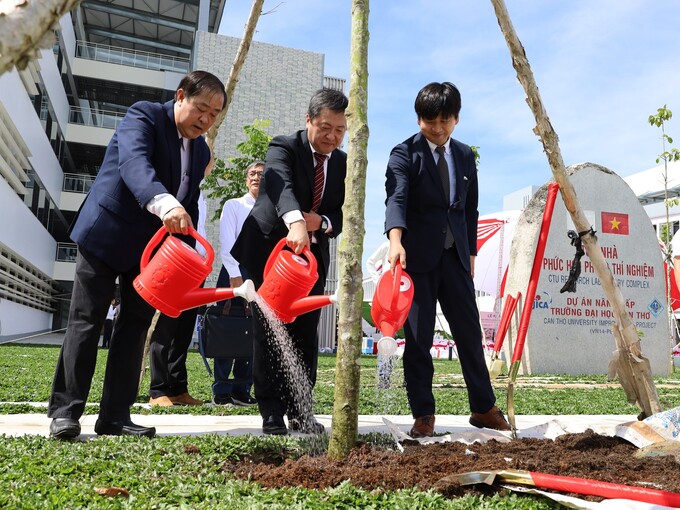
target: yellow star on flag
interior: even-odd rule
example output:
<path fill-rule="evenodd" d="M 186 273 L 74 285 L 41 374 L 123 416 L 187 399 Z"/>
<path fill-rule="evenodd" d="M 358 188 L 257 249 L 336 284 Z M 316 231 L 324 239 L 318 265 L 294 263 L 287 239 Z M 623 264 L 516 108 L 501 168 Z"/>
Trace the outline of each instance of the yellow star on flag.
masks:
<path fill-rule="evenodd" d="M 621 222 L 614 217 L 611 221 L 610 219 L 611 229 L 614 230 L 614 229 L 618 230 Z"/>

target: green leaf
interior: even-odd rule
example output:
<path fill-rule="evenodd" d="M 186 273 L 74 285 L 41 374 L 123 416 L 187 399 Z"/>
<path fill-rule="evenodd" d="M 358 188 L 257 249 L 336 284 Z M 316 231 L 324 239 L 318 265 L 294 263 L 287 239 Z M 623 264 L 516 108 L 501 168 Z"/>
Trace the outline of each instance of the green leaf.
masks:
<path fill-rule="evenodd" d="M 243 130 L 246 135 L 246 140 L 236 145 L 236 150 L 244 156 L 228 158 L 228 164 L 221 159 L 217 158 L 213 170 L 209 176 L 205 178 L 202 187 L 208 198 L 216 199 L 219 205 L 211 221 L 218 221 L 225 202 L 230 199 L 240 197 L 247 192 L 245 184 L 245 171 L 249 165 L 258 160 L 265 160 L 267 149 L 272 137 L 265 132 L 265 128 L 269 127 L 271 121 L 255 119 L 252 124 L 244 126 Z"/>

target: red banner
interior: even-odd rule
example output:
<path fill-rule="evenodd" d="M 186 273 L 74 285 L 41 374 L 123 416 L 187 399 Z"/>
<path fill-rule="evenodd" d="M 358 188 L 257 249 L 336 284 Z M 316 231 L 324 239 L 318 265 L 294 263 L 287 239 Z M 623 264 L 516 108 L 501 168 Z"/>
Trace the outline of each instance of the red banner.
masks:
<path fill-rule="evenodd" d="M 628 214 L 622 213 L 606 212 L 602 211 L 601 215 L 602 233 L 625 235 L 629 235 L 629 223 Z"/>

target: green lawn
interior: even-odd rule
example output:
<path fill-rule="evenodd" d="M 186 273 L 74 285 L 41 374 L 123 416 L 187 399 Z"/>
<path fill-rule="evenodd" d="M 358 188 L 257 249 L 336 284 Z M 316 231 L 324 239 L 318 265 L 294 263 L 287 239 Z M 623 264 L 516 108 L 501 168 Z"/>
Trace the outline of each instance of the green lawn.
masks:
<path fill-rule="evenodd" d="M 226 462 L 254 452 L 268 452 L 293 457 L 318 449 L 318 443 L 295 438 L 205 435 L 198 437 L 159 437 L 152 440 L 129 438 L 104 437 L 85 442 L 60 442 L 42 437 L 29 436 L 18 438 L 0 437 L 0 508 L 332 508 L 475 509 L 479 508 L 522 509 L 545 509 L 558 507 L 545 500 L 522 496 L 446 499 L 435 493 L 408 490 L 392 492 L 358 490 L 349 483 L 328 491 L 310 491 L 302 489 L 266 490 L 255 484 L 236 480 L 228 471 L 219 469 Z M 515 393 L 516 414 L 637 414 L 637 407 L 626 403 L 622 388 L 569 387 L 575 383 L 599 385 L 606 383 L 605 376 L 573 377 L 554 375 L 523 378 L 520 383 L 532 383 L 531 387 L 518 383 Z M 0 402 L 13 402 L 0 407 L 0 413 L 45 412 L 44 408 L 33 408 L 25 402 L 47 402 L 59 347 L 2 345 L 0 349 Z M 362 359 L 360 414 L 409 414 L 399 371 L 394 374 L 395 387 L 386 398 L 375 398 L 376 358 L 367 356 Z M 459 363 L 455 361 L 435 360 L 437 414 L 469 414 Z M 321 354 L 313 407 L 317 414 L 332 414 L 335 356 Z M 189 355 L 190 392 L 199 399 L 210 400 L 211 381 L 198 354 L 192 351 Z M 675 374 L 655 381 L 665 409 L 680 405 L 680 374 Z M 202 406 L 190 408 L 138 410 L 145 413 L 258 414 L 256 409 L 234 409 L 223 406 Z M 101 349 L 89 401 L 95 403 L 100 399 L 106 351 Z M 131 493 L 129 498 L 105 498 L 95 493 L 95 487 L 123 487 Z M 500 379 L 495 382 L 499 405 L 505 409 L 506 382 Z M 567 384 L 566 388 L 550 389 L 539 386 L 543 382 Z M 147 401 L 148 375 L 137 401 Z M 97 413 L 97 405 L 87 406 L 86 413 Z M 370 440 L 386 443 L 388 438 L 378 436 Z"/>

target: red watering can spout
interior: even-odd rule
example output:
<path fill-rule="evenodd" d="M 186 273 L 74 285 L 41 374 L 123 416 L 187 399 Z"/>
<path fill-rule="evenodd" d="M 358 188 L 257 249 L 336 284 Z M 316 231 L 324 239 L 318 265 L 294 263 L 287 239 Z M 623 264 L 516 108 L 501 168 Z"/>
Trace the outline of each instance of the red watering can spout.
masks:
<path fill-rule="evenodd" d="M 264 279 L 257 293 L 281 321 L 285 323 L 293 322 L 297 316 L 330 304 L 335 302 L 335 296 L 322 295 L 316 296 L 308 296 L 318 278 L 317 262 L 309 248 L 305 247 L 300 255 L 288 250 L 284 250 L 286 239 L 282 238 L 272 251 L 266 264 L 263 275 Z"/>
<path fill-rule="evenodd" d="M 334 293 L 333 295 L 318 295 L 310 296 L 299 299 L 290 305 L 289 311 L 291 315 L 298 316 L 337 302 L 337 297 Z"/>
<path fill-rule="evenodd" d="M 179 306 L 180 310 L 185 310 L 211 303 L 228 299 L 235 297 L 240 297 L 252 302 L 256 294 L 252 280 L 246 280 L 241 286 L 234 288 L 219 288 L 197 289 L 187 292 L 181 299 Z"/>
<path fill-rule="evenodd" d="M 200 287 L 211 271 L 215 253 L 207 240 L 190 227 L 188 232 L 206 249 L 206 257 L 201 256 L 196 250 L 175 236 L 169 235 L 165 228 L 161 227 L 152 238 L 144 250 L 140 263 L 140 273 L 133 282 L 133 286 L 144 300 L 163 313 L 171 317 L 178 317 L 182 311 L 209 303 L 238 296 L 243 297 L 250 301 L 255 295 L 253 284 L 249 279 L 239 288 L 200 289 Z M 151 259 L 151 254 L 162 241 L 163 242 Z M 163 241 L 165 235 L 169 236 Z"/>

